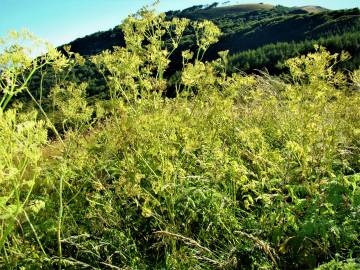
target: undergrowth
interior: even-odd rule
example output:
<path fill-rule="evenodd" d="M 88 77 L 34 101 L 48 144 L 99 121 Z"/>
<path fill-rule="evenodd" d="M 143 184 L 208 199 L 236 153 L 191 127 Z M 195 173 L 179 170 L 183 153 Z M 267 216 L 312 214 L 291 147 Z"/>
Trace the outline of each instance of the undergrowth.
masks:
<path fill-rule="evenodd" d="M 69 79 L 75 66 L 84 65 L 84 59 L 66 48 L 66 56 L 47 45 L 48 53 L 33 60 L 16 41 L 23 36 L 12 32 L 11 40 L 0 40 L 5 49 L 0 58 L 0 185 L 0 267 L 4 269 L 313 269 L 355 269 L 359 267 L 360 195 L 360 70 L 350 73 L 333 70 L 334 65 L 350 56 L 345 53 L 331 55 L 323 47 L 316 47 L 316 52 L 286 61 L 290 73 L 279 77 L 227 73 L 227 52 L 222 52 L 218 60 L 211 62 L 202 62 L 205 51 L 221 36 L 218 27 L 207 21 L 192 23 L 184 18 L 166 22 L 163 17 L 145 9 L 123 22 L 126 47 L 103 52 L 90 59 L 107 83 L 108 99 L 87 98 L 88 82 L 74 83 Z M 176 49 L 187 27 L 194 28 L 198 51 L 183 51 L 183 69 L 169 79 L 164 76 L 172 52 Z M 35 73 L 41 79 L 34 93 L 28 86 Z M 176 98 L 166 98 L 167 87 L 175 87 Z M 165 35 L 171 38 L 171 45 L 162 41 Z"/>

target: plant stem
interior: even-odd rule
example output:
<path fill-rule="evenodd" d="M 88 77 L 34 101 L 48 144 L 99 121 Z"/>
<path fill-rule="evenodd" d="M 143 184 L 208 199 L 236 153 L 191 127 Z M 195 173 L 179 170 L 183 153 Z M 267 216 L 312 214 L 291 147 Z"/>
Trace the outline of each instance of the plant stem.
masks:
<path fill-rule="evenodd" d="M 60 177 L 59 188 L 59 206 L 58 221 L 57 236 L 58 246 L 59 264 L 59 269 L 61 269 L 62 255 L 61 235 L 61 230 L 63 214 L 63 176 Z"/>

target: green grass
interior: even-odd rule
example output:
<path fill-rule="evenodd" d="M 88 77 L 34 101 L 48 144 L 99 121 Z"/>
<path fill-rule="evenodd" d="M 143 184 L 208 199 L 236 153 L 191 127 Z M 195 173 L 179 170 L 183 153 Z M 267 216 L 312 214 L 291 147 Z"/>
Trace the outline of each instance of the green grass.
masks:
<path fill-rule="evenodd" d="M 107 99 L 87 99 L 88 83 L 77 84 L 69 81 L 73 69 L 84 64 L 84 58 L 69 52 L 69 59 L 52 49 L 44 58 L 24 61 L 18 50 L 9 51 L 0 56 L 0 65 L 10 67 L 1 76 L 1 95 L 7 94 L 5 89 L 27 91 L 26 83 L 19 74 L 30 74 L 41 61 L 48 61 L 40 72 L 53 84 L 49 96 L 39 97 L 32 95 L 32 101 L 22 105 L 15 95 L 0 112 L 0 267 L 4 269 L 301 269 L 354 269 L 359 267 L 360 240 L 360 119 L 359 70 L 352 73 L 334 71 L 333 67 L 350 57 L 345 53 L 332 55 L 321 47 L 316 47 L 316 52 L 286 61 L 289 71 L 280 78 L 263 75 L 226 74 L 227 54 L 223 52 L 220 59 L 212 62 L 201 62 L 201 56 L 221 34 L 211 22 L 194 24 L 199 52 L 183 52 L 183 68 L 169 82 L 162 76 L 168 67 L 170 54 L 180 40 L 189 20 L 175 20 L 170 23 L 143 9 L 137 18 L 130 18 L 122 25 L 128 42 L 126 47 L 104 52 L 90 59 L 107 82 Z M 165 34 L 162 30 L 171 32 L 174 46 L 168 48 L 161 38 Z M 168 86 L 176 88 L 177 96 L 171 99 L 164 97 Z M 10 73 L 15 80 L 6 80 Z"/>

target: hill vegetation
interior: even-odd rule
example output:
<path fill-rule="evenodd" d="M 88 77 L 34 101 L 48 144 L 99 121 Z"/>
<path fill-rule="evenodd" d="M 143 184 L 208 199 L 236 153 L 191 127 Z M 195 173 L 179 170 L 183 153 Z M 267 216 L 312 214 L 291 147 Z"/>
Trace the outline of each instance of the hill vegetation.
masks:
<path fill-rule="evenodd" d="M 229 50 L 229 55 L 232 59 L 231 64 L 233 69 L 254 73 L 254 69 L 260 69 L 266 66 L 270 73 L 278 74 L 285 71 L 281 68 L 286 59 L 305 53 L 313 52 L 313 44 L 331 44 L 328 49 L 333 53 L 339 53 L 343 50 L 350 52 L 353 58 L 349 60 L 346 67 L 352 70 L 359 65 L 359 53 L 360 13 L 359 9 L 330 11 L 317 6 L 297 7 L 290 8 L 282 6 L 274 6 L 261 4 L 226 6 L 219 7 L 215 4 L 208 6 L 198 5 L 182 10 L 170 11 L 165 14 L 170 21 L 173 17 L 186 18 L 194 21 L 205 19 L 210 20 L 220 28 L 223 34 L 217 43 L 210 47 L 205 56 L 206 61 L 216 59 L 219 51 Z M 85 56 L 93 55 L 107 49 L 111 50 L 115 46 L 125 46 L 123 34 L 118 26 L 111 30 L 97 33 L 76 40 L 70 44 L 73 51 Z M 193 30 L 190 28 L 185 31 L 183 41 L 179 44 L 180 50 L 193 49 L 195 39 Z M 170 75 L 181 67 L 181 53 L 176 53 L 171 57 L 172 65 L 169 70 Z M 242 56 L 242 52 L 253 55 L 252 60 L 257 57 L 256 65 L 252 62 L 247 62 L 235 55 Z M 283 43 L 293 44 L 286 48 L 295 47 L 297 48 L 283 51 Z M 268 50 L 269 46 L 275 46 L 278 53 L 275 55 Z M 338 42 L 332 42 L 337 38 Z M 311 46 L 303 45 L 311 43 Z"/>
<path fill-rule="evenodd" d="M 216 19 L 216 18 L 229 16 L 249 13 L 250 12 L 260 12 L 270 10 L 274 7 L 273 5 L 263 4 L 252 4 L 224 6 L 218 7 L 215 2 L 213 5 L 208 6 L 198 5 L 190 7 L 181 11 L 171 11 L 166 13 L 168 14 L 187 17 L 191 19 Z"/>
<path fill-rule="evenodd" d="M 60 51 L 46 44 L 47 53 L 34 60 L 22 45 L 22 38 L 34 40 L 32 36 L 16 33 L 0 42 L 4 49 L 0 59 L 0 269 L 330 269 L 358 269 L 360 265 L 360 68 L 345 72 L 335 67 L 351 57 L 348 53 L 331 54 L 324 47 L 314 46 L 313 52 L 284 61 L 287 72 L 280 77 L 264 74 L 229 73 L 227 51 L 220 52 L 218 58 L 212 61 L 204 61 L 206 53 L 221 37 L 221 30 L 211 21 L 194 22 L 186 18 L 169 18 L 144 9 L 134 17 L 127 18 L 121 26 L 125 46 L 104 51 L 86 59 L 67 47 Z M 189 28 L 193 29 L 196 47 L 178 52 Z M 176 52 L 182 56 L 181 66 L 172 78 L 166 75 Z M 88 75 L 80 75 L 84 70 L 103 77 L 103 89 L 93 87 Z M 176 96 L 169 99 L 165 94 L 170 86 L 174 88 Z"/>
<path fill-rule="evenodd" d="M 331 11 L 318 7 L 297 7 L 290 8 L 281 6 L 272 6 L 260 4 L 252 5 L 242 5 L 219 7 L 215 4 L 208 6 L 198 5 L 179 11 L 170 11 L 166 13 L 166 19 L 183 18 L 193 21 L 207 19 L 219 27 L 222 32 L 218 42 L 210 47 L 204 56 L 204 61 L 210 61 L 216 59 L 220 51 L 228 51 L 227 70 L 229 75 L 234 71 L 240 71 L 248 73 L 257 73 L 265 71 L 276 76 L 284 72 L 289 72 L 284 62 L 290 58 L 313 52 L 315 43 L 324 46 L 332 53 L 349 52 L 352 57 L 345 62 L 339 64 L 336 68 L 353 71 L 360 65 L 359 43 L 360 37 L 360 9 Z M 88 58 L 92 56 L 107 50 L 113 51 L 114 46 L 125 46 L 124 34 L 119 26 L 108 31 L 100 32 L 75 40 L 69 44 L 72 51 L 80 54 L 86 58 L 86 64 L 78 69 L 73 79 L 76 82 L 87 82 L 91 93 L 99 93 L 106 88 L 106 82 Z M 170 57 L 170 65 L 163 76 L 174 79 L 169 80 L 170 84 L 176 79 L 177 71 L 182 68 L 182 58 L 181 51 L 196 49 L 196 39 L 193 27 L 186 27 L 178 47 Z M 175 85 L 168 85 L 167 94 L 170 98 L 176 95 Z M 163 35 L 169 46 L 171 42 L 169 35 Z M 44 87 L 45 92 L 49 91 L 51 87 Z"/>
<path fill-rule="evenodd" d="M 304 10 L 309 13 L 317 13 L 321 12 L 326 11 L 326 9 L 320 6 L 304 6 L 300 8 L 300 10 Z"/>

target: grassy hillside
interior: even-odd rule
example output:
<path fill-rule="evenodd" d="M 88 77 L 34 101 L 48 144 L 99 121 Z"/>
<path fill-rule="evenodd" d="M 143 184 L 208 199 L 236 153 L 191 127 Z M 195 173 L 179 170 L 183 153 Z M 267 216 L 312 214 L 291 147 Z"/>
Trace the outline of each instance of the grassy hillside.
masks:
<path fill-rule="evenodd" d="M 336 68 L 343 70 L 355 70 L 359 66 L 360 60 L 360 36 L 358 32 L 351 32 L 340 35 L 336 35 L 328 37 L 297 42 L 279 42 L 272 44 L 268 44 L 255 49 L 243 51 L 231 55 L 228 60 L 229 62 L 229 70 L 234 71 L 238 70 L 241 68 L 248 70 L 267 70 L 273 74 L 280 74 L 288 69 L 284 64 L 286 60 L 292 57 L 314 51 L 314 44 L 322 45 L 332 52 L 334 53 L 344 51 L 349 52 L 352 56 L 351 61 L 348 60 L 338 64 Z"/>
<path fill-rule="evenodd" d="M 226 16 L 236 15 L 266 10 L 270 10 L 275 6 L 266 4 L 244 4 L 242 5 L 235 5 L 218 7 L 208 8 L 200 8 L 200 6 L 196 9 L 192 8 L 183 10 L 179 15 L 188 17 L 192 19 L 213 19 Z"/>
<path fill-rule="evenodd" d="M 251 22 L 240 29 L 226 34 L 220 41 L 210 49 L 208 55 L 209 59 L 213 59 L 218 51 L 229 50 L 231 55 L 238 54 L 245 51 L 252 50 L 256 53 L 258 68 L 266 65 L 271 72 L 275 72 L 277 69 L 276 65 L 287 59 L 284 57 L 292 57 L 297 56 L 299 52 L 304 53 L 312 51 L 312 45 L 317 43 L 326 45 L 325 39 L 334 40 L 337 36 L 341 36 L 342 40 L 336 43 L 332 43 L 331 50 L 334 53 L 344 50 L 352 54 L 355 57 L 350 61 L 349 66 L 356 67 L 359 63 L 359 50 L 360 22 L 360 13 L 358 9 L 353 10 L 335 11 L 330 11 L 312 14 L 285 15 L 263 20 Z M 266 51 L 261 49 L 264 46 L 268 46 L 284 42 L 297 44 L 297 51 L 293 49 L 292 54 L 286 50 L 281 50 L 277 53 L 284 56 L 275 59 L 268 55 Z M 243 70 L 249 70 L 249 65 L 255 66 L 253 62 L 248 65 L 241 65 L 241 59 L 239 62 L 233 61 L 233 67 Z M 269 60 L 259 61 L 260 59 L 274 59 L 271 63 Z M 347 40 L 348 37 L 356 37 L 355 39 Z M 229 29 L 237 27 L 230 25 Z M 304 43 L 310 44 L 304 48 Z"/>
<path fill-rule="evenodd" d="M 317 13 L 326 11 L 328 10 L 320 6 L 304 6 L 299 8 L 302 10 L 304 10 L 309 13 Z"/>
<path fill-rule="evenodd" d="M 216 59 L 219 51 L 229 50 L 230 56 L 251 50 L 255 53 L 259 52 L 263 46 L 279 43 L 298 43 L 298 47 L 303 47 L 297 51 L 302 53 L 311 52 L 312 46 L 307 46 L 305 51 L 303 44 L 308 42 L 321 43 L 321 39 L 333 39 L 337 36 L 347 37 L 353 35 L 360 35 L 360 9 L 332 11 L 316 6 L 296 7 L 291 8 L 280 6 L 274 6 L 261 4 L 241 5 L 218 7 L 206 7 L 201 5 L 195 6 L 179 11 L 170 11 L 166 13 L 168 20 L 176 17 L 194 20 L 208 19 L 215 23 L 221 30 L 223 34 L 218 43 L 210 48 L 205 56 L 207 60 Z M 93 55 L 107 49 L 111 49 L 115 46 L 124 46 L 123 33 L 116 27 L 111 30 L 97 33 L 76 40 L 70 44 L 73 51 L 85 55 Z M 282 71 L 279 67 L 279 62 L 286 60 L 284 56 L 276 59 L 272 56 L 266 54 L 266 50 L 262 50 L 258 57 L 264 59 L 256 66 L 266 66 L 270 72 L 278 73 Z M 341 50 L 349 51 L 353 56 L 347 67 L 356 67 L 359 63 L 359 51 L 354 49 L 359 45 L 349 46 L 344 46 L 338 43 L 339 46 L 331 46 L 331 53 L 341 52 Z M 182 50 L 191 49 L 194 43 L 193 29 L 189 28 L 184 34 L 184 38 L 179 46 Z M 252 65 L 244 65 L 242 61 L 233 61 L 237 57 L 233 56 L 232 67 L 248 72 L 252 72 Z M 172 65 L 169 75 L 177 70 L 181 64 L 181 55 L 175 53 L 172 57 Z M 299 56 L 295 50 L 290 54 L 284 50 L 283 55 L 287 57 Z M 269 59 L 275 59 L 270 64 Z M 351 43 L 345 40 L 344 44 Z"/>
<path fill-rule="evenodd" d="M 314 39 L 349 32 L 360 32 L 360 10 L 348 10 L 346 11 L 337 11 L 314 14 L 286 15 L 268 19 L 268 18 L 257 21 L 252 21 L 246 24 L 243 28 L 231 33 L 225 35 L 218 44 L 213 47 L 214 50 L 220 50 L 229 49 L 231 53 L 249 49 L 253 49 L 263 45 L 279 42 L 296 42 L 308 39 Z"/>
<path fill-rule="evenodd" d="M 207 61 L 216 59 L 219 52 L 228 50 L 227 72 L 242 71 L 249 73 L 258 73 L 258 70 L 266 70 L 272 74 L 276 75 L 289 71 L 285 64 L 286 59 L 308 53 L 314 52 L 314 44 L 324 45 L 332 53 L 349 52 L 352 57 L 345 62 L 339 63 L 335 68 L 354 70 L 360 65 L 360 9 L 329 11 L 315 7 L 319 12 L 307 12 L 298 7 L 291 8 L 280 6 L 271 7 L 264 5 L 226 6 L 228 13 L 214 12 L 225 7 L 213 7 L 194 6 L 181 11 L 171 11 L 166 13 L 166 18 L 170 20 L 177 18 L 198 18 L 213 14 L 211 21 L 219 27 L 223 33 L 218 42 L 214 44 L 206 51 L 203 60 Z M 125 46 L 124 34 L 119 26 L 108 31 L 96 33 L 76 40 L 71 43 L 71 50 L 85 56 L 87 60 L 85 65 L 74 71 L 71 79 L 78 83 L 86 81 L 89 85 L 88 94 L 98 96 L 100 92 L 103 97 L 108 97 L 107 86 L 104 78 L 89 60 L 90 57 L 107 50 L 113 50 L 114 46 Z M 192 27 L 186 27 L 177 49 L 171 54 L 169 67 L 163 76 L 170 78 L 167 90 L 167 96 L 176 96 L 176 86 L 173 82 L 177 76 L 177 71 L 182 68 L 182 51 L 189 49 L 196 50 L 194 30 Z M 52 85 L 51 79 L 44 84 L 44 90 L 47 94 Z M 169 52 L 172 45 L 168 35 L 164 35 Z M 36 82 L 32 88 L 36 92 Z M 37 76 L 37 81 L 41 80 L 41 76 Z"/>

